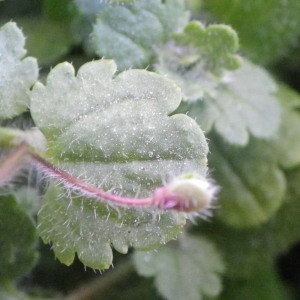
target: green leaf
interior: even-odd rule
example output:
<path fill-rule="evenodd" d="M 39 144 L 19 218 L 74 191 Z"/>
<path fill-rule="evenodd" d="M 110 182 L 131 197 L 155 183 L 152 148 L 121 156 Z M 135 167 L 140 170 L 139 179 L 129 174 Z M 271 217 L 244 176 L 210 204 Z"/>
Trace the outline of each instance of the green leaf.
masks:
<path fill-rule="evenodd" d="M 237 31 L 241 40 L 241 48 L 244 53 L 254 61 L 259 64 L 270 64 L 284 55 L 295 45 L 300 33 L 300 20 L 299 16 L 300 6 L 300 2 L 292 0 L 277 0 L 257 1 L 229 0 L 226 1 L 212 0 L 210 1 L 202 1 L 205 6 L 218 20 L 218 22 L 229 24 Z"/>
<path fill-rule="evenodd" d="M 205 92 L 203 101 L 199 101 L 193 104 L 188 108 L 189 114 L 197 120 L 203 130 L 209 132 L 213 127 L 228 143 L 244 146 L 248 143 L 250 132 L 254 137 L 268 139 L 275 137 L 279 128 L 281 119 L 280 117 L 281 111 L 278 101 L 274 94 L 276 90 L 276 85 L 269 75 L 261 68 L 244 61 L 243 67 L 236 71 L 226 74 L 216 88 Z"/>
<path fill-rule="evenodd" d="M 48 190 L 41 207 L 38 218 L 39 224 L 39 231 L 45 243 L 51 243 L 56 256 L 61 262 L 69 265 L 73 262 L 76 252 L 79 259 L 86 265 L 95 269 L 107 269 L 112 263 L 113 256 L 111 248 L 111 244 L 118 251 L 123 254 L 127 253 L 129 247 L 133 247 L 139 250 L 147 250 L 159 247 L 178 234 L 185 222 L 182 217 L 169 214 L 163 214 L 158 217 L 153 216 L 153 211 L 148 209 L 140 210 L 119 208 L 115 208 L 92 201 L 82 197 L 74 200 L 69 197 L 62 196 L 65 192 L 64 188 L 58 188 L 52 185 Z"/>
<path fill-rule="evenodd" d="M 156 70 L 162 74 L 166 74 L 181 86 L 184 99 L 188 101 L 195 101 L 203 98 L 205 94 L 214 95 L 215 91 L 222 80 L 222 75 L 226 69 L 233 70 L 241 66 L 241 60 L 235 53 L 238 48 L 238 39 L 236 33 L 230 27 L 223 25 L 214 25 L 204 28 L 202 24 L 198 22 L 191 22 L 185 28 L 184 33 L 178 34 L 174 36 L 174 41 L 159 47 L 157 51 L 159 59 L 159 63 L 155 65 Z"/>
<path fill-rule="evenodd" d="M 32 221 L 18 204 L 12 195 L 0 197 L 0 253 L 0 281 L 2 283 L 20 276 L 29 271 L 35 262 L 37 257 L 35 249 L 37 238 L 35 226 Z"/>
<path fill-rule="evenodd" d="M 97 22 L 94 27 L 92 35 L 92 44 L 97 55 L 107 58 L 113 58 L 117 62 L 119 70 L 135 67 L 145 67 L 151 62 L 151 58 L 155 55 L 153 47 L 165 42 L 176 30 L 180 29 L 186 24 L 188 16 L 184 9 L 184 2 L 181 0 L 170 0 L 162 2 L 161 0 L 141 0 L 131 4 L 120 6 L 109 6 L 103 9 L 98 16 Z"/>
<path fill-rule="evenodd" d="M 36 60 L 31 57 L 24 58 L 26 51 L 24 48 L 25 42 L 25 38 L 19 28 L 13 22 L 9 22 L 0 28 L 0 108 L 1 106 L 0 115 L 0 119 L 10 118 L 19 114 L 26 110 L 29 102 L 29 95 L 28 95 L 30 86 L 37 80 L 38 74 L 38 68 Z"/>
<path fill-rule="evenodd" d="M 237 34 L 231 27 L 224 25 L 211 25 L 206 28 L 199 22 L 195 21 L 189 23 L 184 29 L 184 33 L 175 35 L 175 40 L 177 44 L 183 47 L 191 47 L 194 55 L 190 54 L 191 61 L 189 61 L 189 64 L 194 63 L 198 63 L 202 64 L 204 70 L 210 71 L 213 73 L 218 74 L 224 70 L 222 69 L 235 70 L 241 66 L 241 61 L 238 56 L 235 55 L 239 47 Z M 184 62 L 188 64 L 188 61 Z"/>
<path fill-rule="evenodd" d="M 49 142 L 48 157 L 61 168 L 82 180 L 106 190 L 110 190 L 128 197 L 149 197 L 157 187 L 170 177 L 184 173 L 196 172 L 205 177 L 206 171 L 206 158 L 208 147 L 203 133 L 194 121 L 185 115 L 168 116 L 180 104 L 180 91 L 174 83 L 157 74 L 143 70 L 130 70 L 115 76 L 116 66 L 114 62 L 109 60 L 101 60 L 88 63 L 81 67 L 75 78 L 73 66 L 67 63 L 60 64 L 49 73 L 46 87 L 39 83 L 35 85 L 32 93 L 31 110 L 34 121 L 44 133 Z M 85 264 L 94 268 L 107 268 L 111 263 L 111 243 L 119 252 L 126 253 L 129 246 L 133 246 L 139 249 L 152 249 L 176 236 L 184 223 L 183 215 L 171 212 L 164 213 L 152 208 L 144 209 L 108 207 L 106 204 L 84 198 L 76 200 L 64 193 L 63 187 L 51 186 L 44 200 L 42 209 L 39 215 L 40 231 L 45 242 L 52 240 L 56 254 L 62 262 L 70 264 L 76 251 Z M 78 237 L 74 239 L 66 239 L 74 234 Z M 92 248 L 94 241 L 99 241 L 96 246 Z M 86 257 L 81 253 L 90 253 Z M 53 211 L 61 211 L 54 215 Z"/>
<path fill-rule="evenodd" d="M 219 215 L 223 221 L 232 226 L 239 227 L 244 227 L 255 226 L 267 222 L 275 213 L 281 205 L 284 197 L 286 184 L 283 172 L 279 169 L 277 159 L 272 155 L 273 147 L 265 143 L 253 139 L 246 148 L 231 147 L 221 142 L 215 137 L 211 143 L 211 167 L 214 171 L 214 177 L 218 183 L 222 188 L 219 194 L 220 208 Z"/>
<path fill-rule="evenodd" d="M 27 37 L 27 47 L 29 55 L 31 55 L 37 58 L 40 65 L 49 65 L 54 63 L 62 57 L 67 54 L 74 42 L 67 27 L 65 23 L 57 22 L 35 18 L 28 18 L 18 19 L 18 23 L 22 28 Z"/>
<path fill-rule="evenodd" d="M 155 284 L 158 290 L 166 299 L 179 300 L 184 299 L 195 300 L 202 299 L 202 296 L 217 296 L 221 290 L 221 281 L 219 276 L 224 270 L 223 262 L 219 254 L 213 245 L 207 240 L 203 238 L 189 237 L 185 237 L 176 245 L 169 245 L 161 249 L 157 252 L 141 253 L 135 253 L 135 263 L 139 274 L 147 277 L 151 276 L 155 276 Z"/>
<path fill-rule="evenodd" d="M 271 141 L 271 147 L 273 147 L 273 155 L 277 158 L 280 165 L 285 168 L 291 168 L 296 166 L 300 164 L 300 141 L 299 136 L 300 120 L 299 111 L 300 103 L 300 99 L 299 94 L 286 86 L 281 85 L 277 95 L 281 102 L 282 110 L 282 120 L 278 135 L 276 139 Z"/>
<path fill-rule="evenodd" d="M 249 139 L 249 132 L 254 136 L 260 138 L 270 138 L 275 136 L 279 127 L 280 119 L 280 106 L 274 94 L 277 88 L 275 83 L 265 70 L 245 60 L 241 68 L 241 60 L 234 54 L 237 50 L 238 44 L 236 33 L 229 27 L 222 25 L 216 25 L 205 28 L 198 22 L 193 22 L 186 26 L 185 32 L 176 38 L 177 44 L 171 43 L 158 49 L 160 61 L 156 68 L 158 72 L 167 76 L 177 82 L 182 89 L 184 99 L 188 102 L 183 109 L 198 121 L 202 129 L 208 132 L 214 127 L 219 134 L 230 143 L 243 146 L 247 144 Z"/>

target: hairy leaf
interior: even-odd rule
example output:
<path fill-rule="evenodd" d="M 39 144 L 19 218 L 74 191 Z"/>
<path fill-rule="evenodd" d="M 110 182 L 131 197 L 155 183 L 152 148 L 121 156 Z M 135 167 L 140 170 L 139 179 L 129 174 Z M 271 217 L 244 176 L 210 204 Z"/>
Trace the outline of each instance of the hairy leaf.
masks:
<path fill-rule="evenodd" d="M 270 138 L 276 134 L 280 124 L 280 107 L 274 94 L 276 90 L 276 85 L 266 71 L 244 60 L 243 66 L 235 71 L 241 64 L 240 59 L 233 54 L 237 51 L 238 43 L 236 33 L 229 27 L 222 25 L 216 25 L 205 28 L 199 23 L 193 22 L 186 26 L 185 32 L 176 38 L 177 43 L 170 43 L 158 49 L 160 61 L 156 68 L 159 73 L 165 74 L 179 84 L 182 89 L 184 98 L 187 102 L 185 109 L 190 115 L 196 119 L 204 130 L 208 133 L 214 127 L 219 134 L 230 143 L 240 145 L 247 145 L 249 138 L 249 132 L 257 138 Z"/>
<path fill-rule="evenodd" d="M 281 120 L 280 116 L 281 112 L 277 98 L 275 97 L 276 85 L 270 77 L 264 70 L 245 61 L 243 67 L 236 71 L 227 74 L 223 78 L 214 91 L 209 91 L 203 96 L 203 100 L 193 104 L 188 109 L 189 115 L 195 118 L 206 132 L 210 131 L 214 127 L 217 132 L 229 143 L 243 146 L 247 144 L 249 140 L 249 133 L 258 138 L 269 139 L 276 136 Z"/>
<path fill-rule="evenodd" d="M 191 22 L 185 28 L 183 33 L 175 35 L 174 40 L 165 45 L 158 48 L 159 62 L 155 67 L 158 72 L 165 74 L 174 79 L 182 88 L 184 99 L 188 101 L 195 101 L 203 98 L 205 94 L 213 95 L 219 84 L 223 73 L 225 69 L 234 70 L 241 66 L 241 61 L 239 57 L 234 54 L 238 48 L 238 40 L 236 32 L 228 26 L 222 25 L 212 25 L 206 28 L 200 22 Z"/>
<path fill-rule="evenodd" d="M 135 253 L 135 264 L 140 275 L 147 276 L 155 276 L 155 284 L 158 290 L 166 299 L 179 300 L 187 299 L 192 300 L 202 299 L 202 296 L 217 296 L 221 290 L 221 281 L 218 275 L 224 271 L 223 261 L 214 246 L 207 240 L 203 238 L 185 237 L 175 245 L 170 244 L 157 252 L 139 253 Z"/>
<path fill-rule="evenodd" d="M 158 247 L 177 235 L 184 223 L 183 217 L 172 214 L 164 214 L 160 216 L 154 216 L 152 211 L 148 209 L 119 209 L 99 204 L 82 197 L 75 200 L 69 199 L 72 197 L 61 197 L 64 193 L 64 189 L 51 186 L 48 190 L 42 205 L 39 215 L 39 231 L 45 243 L 52 242 L 54 251 L 58 259 L 65 264 L 69 265 L 73 262 L 76 251 L 80 260 L 87 266 L 97 269 L 107 269 L 112 263 L 113 255 L 111 249 L 111 245 L 121 253 L 127 253 L 129 247 L 133 247 L 139 250 L 146 250 Z"/>
<path fill-rule="evenodd" d="M 175 39 L 178 45 L 191 48 L 190 58 L 192 59 L 189 64 L 201 63 L 204 69 L 216 74 L 220 73 L 223 69 L 234 70 L 240 67 L 241 63 L 240 59 L 235 54 L 239 48 L 237 34 L 231 27 L 224 25 L 211 25 L 206 28 L 199 22 L 195 21 L 189 23 L 184 29 L 184 33 L 175 35 Z M 193 51 L 195 55 L 192 55 Z M 188 61 L 184 62 L 188 64 Z M 187 64 L 185 67 L 189 67 Z"/>
<path fill-rule="evenodd" d="M 35 250 L 37 237 L 36 234 L 36 230 L 32 221 L 18 204 L 12 195 L 0 196 L 0 252 L 0 281 L 5 282 L 20 276 L 30 270 L 36 260 L 36 254 Z"/>
<path fill-rule="evenodd" d="M 214 171 L 214 176 L 219 184 L 222 188 L 219 194 L 221 208 L 219 214 L 224 221 L 232 226 L 239 227 L 244 227 L 255 226 L 266 222 L 271 218 L 281 205 L 285 194 L 285 178 L 283 172 L 279 169 L 277 160 L 272 154 L 273 148 L 265 143 L 253 139 L 246 148 L 231 147 L 223 143 L 219 142 L 217 138 L 214 138 L 211 143 L 211 166 Z"/>
<path fill-rule="evenodd" d="M 0 108 L 1 106 L 0 115 L 0 119 L 10 118 L 23 112 L 27 108 L 29 101 L 29 95 L 28 95 L 30 86 L 37 80 L 38 74 L 38 68 L 36 60 L 31 57 L 24 58 L 26 51 L 24 48 L 25 42 L 25 38 L 19 28 L 13 22 L 9 22 L 0 28 Z"/>
<path fill-rule="evenodd" d="M 180 91 L 174 83 L 157 74 L 141 70 L 132 70 L 124 72 L 114 77 L 116 66 L 112 60 L 102 60 L 85 64 L 75 77 L 73 67 L 67 63 L 60 64 L 50 72 L 46 86 L 39 83 L 34 86 L 31 105 L 32 116 L 49 141 L 48 157 L 61 168 L 75 176 L 96 186 L 127 196 L 150 197 L 155 188 L 171 177 L 187 172 L 198 172 L 204 176 L 206 171 L 207 143 L 201 130 L 194 121 L 185 115 L 167 116 L 176 109 L 180 102 Z M 55 251 L 60 260 L 69 265 L 76 251 L 84 263 L 94 268 L 107 268 L 111 263 L 111 245 L 124 254 L 129 246 L 134 246 L 138 249 L 150 249 L 166 242 L 176 236 L 184 222 L 183 216 L 174 212 L 163 213 L 151 208 L 143 209 L 109 207 L 105 204 L 82 197 L 77 200 L 72 200 L 72 195 L 64 194 L 64 188 L 52 185 L 43 202 L 43 206 L 39 215 L 40 231 L 45 242 L 52 240 Z M 74 233 L 76 238 L 68 240 Z M 91 247 L 95 241 L 98 246 Z M 59 214 L 52 213 L 60 210 Z"/>
<path fill-rule="evenodd" d="M 94 27 L 92 35 L 92 43 L 97 55 L 107 58 L 113 58 L 117 63 L 120 70 L 135 67 L 146 67 L 154 55 L 153 47 L 162 43 L 175 32 L 186 24 L 188 15 L 184 12 L 184 2 L 181 0 L 166 0 L 163 4 L 161 0 L 141 0 L 131 4 L 120 6 L 109 6 L 102 10 L 98 16 L 97 22 Z"/>

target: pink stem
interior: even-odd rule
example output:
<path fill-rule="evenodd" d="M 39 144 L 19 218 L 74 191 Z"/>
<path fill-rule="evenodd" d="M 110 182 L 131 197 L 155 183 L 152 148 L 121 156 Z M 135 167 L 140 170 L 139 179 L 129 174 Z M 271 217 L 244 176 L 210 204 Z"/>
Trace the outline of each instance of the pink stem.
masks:
<path fill-rule="evenodd" d="M 124 206 L 137 207 L 142 207 L 151 206 L 155 205 L 153 199 L 154 198 L 131 198 L 121 197 L 104 191 L 86 183 L 72 176 L 68 173 L 61 170 L 51 164 L 39 156 L 35 154 L 31 154 L 32 159 L 42 167 L 46 172 L 48 174 L 63 181 L 66 185 L 90 195 L 106 200 L 112 203 Z"/>

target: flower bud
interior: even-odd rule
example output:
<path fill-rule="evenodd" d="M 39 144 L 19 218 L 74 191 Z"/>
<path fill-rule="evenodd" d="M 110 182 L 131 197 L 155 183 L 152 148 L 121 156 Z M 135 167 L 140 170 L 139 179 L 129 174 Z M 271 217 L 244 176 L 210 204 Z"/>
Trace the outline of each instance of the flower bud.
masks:
<path fill-rule="evenodd" d="M 181 177 L 177 178 L 169 184 L 163 187 L 157 189 L 154 194 L 154 204 L 161 209 L 166 209 L 164 210 L 172 209 L 177 211 L 190 213 L 195 212 L 199 212 L 205 209 L 210 206 L 211 202 L 214 198 L 215 193 L 216 189 L 207 179 L 199 175 L 193 174 L 188 174 Z"/>

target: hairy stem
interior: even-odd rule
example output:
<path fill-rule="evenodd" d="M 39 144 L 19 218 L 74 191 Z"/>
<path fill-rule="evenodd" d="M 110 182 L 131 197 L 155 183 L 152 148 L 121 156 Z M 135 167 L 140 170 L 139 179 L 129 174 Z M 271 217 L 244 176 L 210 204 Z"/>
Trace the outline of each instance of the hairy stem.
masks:
<path fill-rule="evenodd" d="M 31 151 L 28 144 L 22 143 L 12 152 L 0 166 L 0 188 L 4 186 L 16 176 L 28 161 L 41 168 L 44 173 L 48 176 L 57 179 L 67 187 L 80 192 L 84 195 L 93 197 L 100 201 L 105 201 L 109 203 L 129 207 L 154 207 L 165 210 L 175 210 L 181 212 L 191 213 L 205 210 L 209 205 L 214 196 L 216 189 L 204 178 L 191 174 L 182 177 L 165 186 L 156 189 L 151 197 L 147 198 L 132 198 L 122 197 L 103 190 L 87 183 L 58 168 L 42 158 L 37 154 Z"/>
<path fill-rule="evenodd" d="M 133 207 L 142 206 L 153 206 L 153 198 L 130 198 L 122 197 L 118 196 L 97 188 L 84 182 L 64 171 L 59 169 L 43 159 L 39 156 L 35 154 L 31 154 L 32 159 L 50 176 L 58 179 L 62 182 L 68 187 L 80 191 L 84 194 L 88 195 L 105 200 L 118 205 L 129 206 L 135 206 Z"/>

